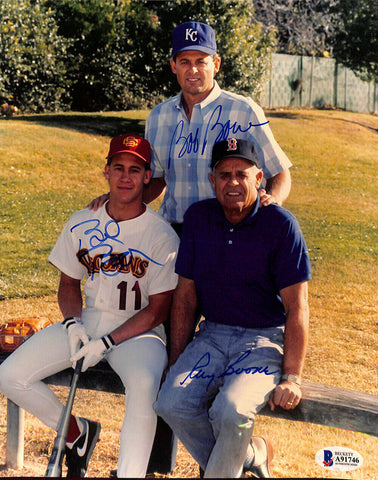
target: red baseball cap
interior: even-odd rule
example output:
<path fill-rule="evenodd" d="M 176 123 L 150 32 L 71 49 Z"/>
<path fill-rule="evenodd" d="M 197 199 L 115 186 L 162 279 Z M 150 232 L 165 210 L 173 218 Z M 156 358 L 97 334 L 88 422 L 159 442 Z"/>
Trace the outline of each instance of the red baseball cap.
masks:
<path fill-rule="evenodd" d="M 148 164 L 152 163 L 151 162 L 151 150 L 149 142 L 145 139 L 137 135 L 133 134 L 125 134 L 113 138 L 110 143 L 109 151 L 107 156 L 108 162 L 114 155 L 122 153 L 131 153 L 140 158 Z"/>

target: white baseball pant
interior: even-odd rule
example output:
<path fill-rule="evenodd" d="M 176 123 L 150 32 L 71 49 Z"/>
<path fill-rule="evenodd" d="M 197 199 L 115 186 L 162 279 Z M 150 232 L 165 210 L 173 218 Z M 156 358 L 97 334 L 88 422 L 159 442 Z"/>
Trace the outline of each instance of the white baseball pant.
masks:
<path fill-rule="evenodd" d="M 108 353 L 106 359 L 112 368 L 120 377 L 125 387 L 126 393 L 125 399 L 126 411 L 121 430 L 118 466 L 118 477 L 145 478 L 155 432 L 157 417 L 152 407 L 158 392 L 162 373 L 167 363 L 167 355 L 165 345 L 159 337 L 148 334 L 127 340 Z M 42 379 L 71 366 L 67 334 L 60 324 L 54 324 L 35 334 L 7 358 L 0 367 L 0 390 L 15 403 L 37 417 L 52 429 L 57 430 L 62 411 L 63 405 L 49 387 Z M 109 315 L 92 310 L 90 319 L 83 313 L 83 322 L 90 337 L 97 338 L 113 330 L 120 323 Z"/>

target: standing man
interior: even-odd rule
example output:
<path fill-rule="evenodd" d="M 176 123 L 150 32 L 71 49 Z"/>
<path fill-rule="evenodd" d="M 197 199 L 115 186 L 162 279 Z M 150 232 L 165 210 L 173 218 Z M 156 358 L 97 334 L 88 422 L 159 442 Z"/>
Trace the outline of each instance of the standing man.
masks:
<path fill-rule="evenodd" d="M 308 338 L 308 304 L 307 283 L 311 276 L 310 262 L 305 242 L 296 219 L 290 212 L 275 204 L 260 209 L 260 199 L 257 192 L 263 177 L 258 156 L 258 150 L 252 142 L 234 137 L 214 145 L 212 156 L 210 180 L 217 199 L 208 199 L 193 205 L 186 211 L 176 268 L 179 278 L 171 312 L 171 345 L 169 363 L 170 367 L 154 408 L 170 426 L 203 470 L 205 477 L 240 477 L 246 468 L 260 478 L 269 478 L 270 446 L 261 436 L 251 438 L 256 414 L 268 402 L 272 410 L 278 405 L 286 409 L 296 408 L 301 398 L 300 385 Z M 199 332 L 192 341 L 198 308 L 205 319 L 200 325 Z"/>
<path fill-rule="evenodd" d="M 291 184 L 290 169 L 291 163 L 275 140 L 262 109 L 250 98 L 222 90 L 215 80 L 215 76 L 220 69 L 221 59 L 217 52 L 217 47 L 214 30 L 209 25 L 199 22 L 186 22 L 176 27 L 173 32 L 170 64 L 181 90 L 178 95 L 160 104 L 151 111 L 146 123 L 145 137 L 150 142 L 152 149 L 152 178 L 144 193 L 144 202 L 149 203 L 158 197 L 165 189 L 165 193 L 160 212 L 179 233 L 181 229 L 184 213 L 190 205 L 200 200 L 215 197 L 209 178 L 211 154 L 214 143 L 235 136 L 254 142 L 258 151 L 264 178 L 263 183 L 265 189 L 260 189 L 261 205 L 267 205 L 273 202 L 281 205 L 289 195 Z M 103 196 L 91 202 L 89 208 L 96 208 L 107 196 Z"/>
<path fill-rule="evenodd" d="M 165 220 L 142 202 L 143 187 L 150 181 L 150 144 L 144 139 L 135 135 L 121 135 L 111 141 L 104 173 L 110 188 L 109 201 L 95 212 L 87 209 L 77 212 L 70 218 L 49 257 L 50 262 L 61 271 L 58 300 L 64 320 L 37 333 L 14 352 L 0 367 L 0 390 L 20 406 L 35 415 L 48 426 L 56 430 L 64 406 L 42 379 L 74 364 L 83 357 L 83 371 L 105 359 L 120 377 L 126 389 L 126 411 L 121 431 L 118 476 L 122 477 L 145 478 L 154 437 L 157 418 L 152 406 L 156 398 L 167 359 L 165 334 L 162 322 L 167 319 L 177 279 L 174 268 L 178 246 L 178 237 Z M 90 457 L 100 434 L 100 423 L 72 415 L 67 436 L 66 461 L 69 477 L 84 477 Z M 86 305 L 83 309 L 81 281 L 85 277 Z"/>
<path fill-rule="evenodd" d="M 221 89 L 215 80 L 215 76 L 220 69 L 221 59 L 217 52 L 217 47 L 214 30 L 208 25 L 200 22 L 186 22 L 176 27 L 173 32 L 173 43 L 170 63 L 181 90 L 180 94 L 160 104 L 151 111 L 146 123 L 146 136 L 152 147 L 152 160 L 153 178 L 145 193 L 147 203 L 156 198 L 166 188 L 160 213 L 180 231 L 184 213 L 190 205 L 200 200 L 213 197 L 214 193 L 208 178 L 212 147 L 215 143 L 233 136 L 254 142 L 258 151 L 264 176 L 265 191 L 261 192 L 262 205 L 266 205 L 273 202 L 282 204 L 289 194 L 291 185 L 289 168 L 291 163 L 275 140 L 262 110 L 253 100 Z"/>

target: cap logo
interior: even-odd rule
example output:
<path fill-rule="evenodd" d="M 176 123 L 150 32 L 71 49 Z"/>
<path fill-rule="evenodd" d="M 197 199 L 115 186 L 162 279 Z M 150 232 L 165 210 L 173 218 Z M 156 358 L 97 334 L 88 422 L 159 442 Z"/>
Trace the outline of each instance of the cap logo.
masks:
<path fill-rule="evenodd" d="M 233 138 L 227 139 L 228 145 L 227 151 L 236 151 L 238 147 L 237 143 L 237 139 Z"/>
<path fill-rule="evenodd" d="M 138 147 L 139 141 L 137 138 L 130 136 L 124 138 L 123 143 L 125 147 L 134 148 Z"/>
<path fill-rule="evenodd" d="M 197 41 L 198 31 L 191 28 L 187 28 L 186 31 L 186 33 L 185 40 L 187 40 L 189 39 L 193 42 Z"/>

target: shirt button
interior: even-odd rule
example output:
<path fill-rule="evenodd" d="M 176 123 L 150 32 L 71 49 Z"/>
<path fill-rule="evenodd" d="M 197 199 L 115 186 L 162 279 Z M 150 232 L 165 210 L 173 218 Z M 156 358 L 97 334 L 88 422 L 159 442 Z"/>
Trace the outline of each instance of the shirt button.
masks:
<path fill-rule="evenodd" d="M 188 167 L 191 167 L 191 164 L 189 162 Z"/>
<path fill-rule="evenodd" d="M 229 240 L 228 243 L 230 245 L 233 243 L 232 240 Z"/>
<path fill-rule="evenodd" d="M 230 232 L 233 232 L 235 230 L 232 228 L 230 228 Z"/>

